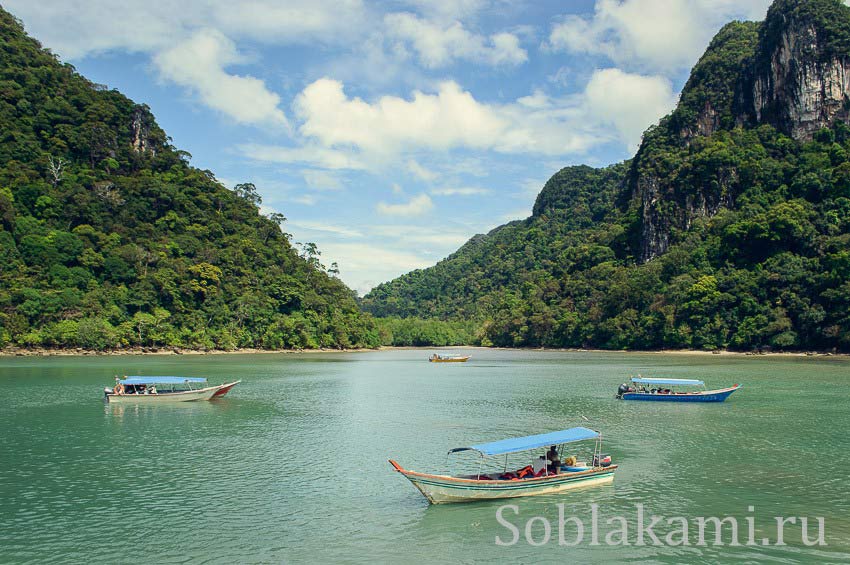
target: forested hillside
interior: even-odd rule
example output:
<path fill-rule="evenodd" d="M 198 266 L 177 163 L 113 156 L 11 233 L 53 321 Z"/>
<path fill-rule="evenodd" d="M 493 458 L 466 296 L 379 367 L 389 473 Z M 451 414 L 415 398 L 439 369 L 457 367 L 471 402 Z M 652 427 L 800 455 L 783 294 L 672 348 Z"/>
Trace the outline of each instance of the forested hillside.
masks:
<path fill-rule="evenodd" d="M 510 346 L 633 348 L 850 349 L 850 98 L 845 78 L 850 70 L 850 9 L 837 0 L 777 0 L 762 23 L 732 22 L 719 32 L 693 70 L 674 111 L 646 132 L 634 159 L 602 169 L 569 166 L 552 177 L 538 197 L 532 216 L 476 237 L 433 268 L 413 272 L 378 287 L 363 299 L 364 307 L 379 316 L 431 316 L 449 320 L 476 319 L 481 343 Z"/>
<path fill-rule="evenodd" d="M 322 268 L 314 245 L 298 254 L 281 228 L 283 216 L 263 217 L 258 212 L 259 197 L 253 185 L 241 185 L 230 191 L 215 180 L 214 173 L 189 166 L 189 154 L 174 148 L 145 105 L 135 103 L 118 92 L 90 82 L 29 38 L 15 18 L 0 9 L 0 290 L 0 346 L 83 347 L 93 349 L 167 345 L 194 348 L 295 348 L 377 346 L 380 340 L 374 321 L 358 309 L 353 292 Z"/>

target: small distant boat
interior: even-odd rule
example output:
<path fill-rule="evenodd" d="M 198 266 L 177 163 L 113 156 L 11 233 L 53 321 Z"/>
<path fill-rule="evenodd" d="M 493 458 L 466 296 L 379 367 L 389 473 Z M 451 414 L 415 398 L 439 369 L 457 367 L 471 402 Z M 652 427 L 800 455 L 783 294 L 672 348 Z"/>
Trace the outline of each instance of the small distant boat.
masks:
<path fill-rule="evenodd" d="M 601 453 L 602 435 L 598 432 L 582 426 L 561 431 L 509 439 L 450 450 L 447 455 L 471 450 L 481 454 L 478 474 L 456 475 L 457 476 L 421 473 L 405 469 L 393 459 L 388 460 L 394 469 L 406 478 L 433 504 L 490 500 L 557 493 L 579 487 L 603 484 L 612 482 L 617 465 L 611 465 L 611 457 Z M 532 450 L 556 445 L 559 453 L 564 444 L 595 439 L 592 464 L 588 465 L 571 457 L 562 464 L 558 460 L 554 463 L 542 456 L 533 459 L 533 463 L 515 471 L 508 471 L 508 454 Z M 487 456 L 505 455 L 505 463 L 501 471 L 486 471 L 482 468 Z"/>
<path fill-rule="evenodd" d="M 690 391 L 680 391 L 675 387 L 690 386 L 702 386 L 705 390 L 705 385 L 702 380 L 684 379 L 654 378 L 633 377 L 631 381 L 632 387 L 624 383 L 619 386 L 616 398 L 628 400 L 689 402 L 722 402 L 742 385 L 736 384 L 727 388 L 712 390 Z"/>
<path fill-rule="evenodd" d="M 116 385 L 112 388 L 106 387 L 104 391 L 105 399 L 110 403 L 150 403 L 181 402 L 217 399 L 227 394 L 235 385 L 239 384 L 241 380 L 220 385 L 196 387 L 192 385 L 203 385 L 207 383 L 207 378 L 167 376 L 129 376 L 122 379 L 116 378 Z"/>
<path fill-rule="evenodd" d="M 470 359 L 470 356 L 456 355 L 448 355 L 438 354 L 434 353 L 429 359 L 430 362 L 439 363 L 466 362 Z"/>

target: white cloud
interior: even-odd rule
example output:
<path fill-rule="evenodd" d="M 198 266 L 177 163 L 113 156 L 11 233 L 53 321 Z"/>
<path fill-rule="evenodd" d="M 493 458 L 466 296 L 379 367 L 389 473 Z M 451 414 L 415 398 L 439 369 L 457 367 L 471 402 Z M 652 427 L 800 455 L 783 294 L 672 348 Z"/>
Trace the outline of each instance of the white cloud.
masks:
<path fill-rule="evenodd" d="M 531 178 L 527 178 L 520 183 L 521 191 L 525 196 L 530 195 L 536 196 L 542 189 L 548 179 Z"/>
<path fill-rule="evenodd" d="M 568 16 L 552 27 L 546 47 L 570 52 L 603 55 L 620 64 L 632 63 L 644 68 L 672 71 L 692 66 L 701 54 L 713 34 L 724 24 L 733 19 L 762 19 L 771 0 L 691 0 L 687 2 L 680 0 L 597 0 L 593 17 Z"/>
<path fill-rule="evenodd" d="M 540 90 L 536 90 L 530 95 L 518 98 L 517 103 L 521 106 L 531 109 L 543 109 L 549 107 L 551 104 L 549 97 Z"/>
<path fill-rule="evenodd" d="M 431 95 L 416 91 L 410 101 L 392 96 L 384 96 L 371 105 L 359 98 L 348 99 L 340 82 L 324 77 L 307 86 L 294 102 L 295 110 L 303 122 L 299 129 L 303 135 L 317 139 L 326 146 L 349 145 L 371 152 L 390 153 L 403 146 L 422 145 L 434 149 L 447 149 L 453 146 L 463 145 L 484 148 L 491 144 L 493 138 L 499 138 L 508 127 L 509 123 L 490 108 L 475 101 L 470 93 L 462 91 L 455 82 L 441 83 L 438 94 Z"/>
<path fill-rule="evenodd" d="M 446 187 L 431 190 L 431 194 L 435 195 L 446 196 L 459 195 L 463 196 L 476 195 L 482 195 L 491 192 L 487 189 L 478 187 Z"/>
<path fill-rule="evenodd" d="M 307 86 L 296 99 L 294 109 L 302 123 L 299 129 L 302 135 L 313 138 L 326 147 L 351 146 L 365 153 L 386 157 L 411 148 L 421 148 L 441 151 L 459 147 L 497 151 L 509 153 L 528 152 L 559 154 L 584 150 L 593 144 L 599 134 L 591 131 L 575 99 L 553 108 L 533 109 L 521 104 L 496 105 L 478 102 L 471 94 L 452 81 L 440 83 L 436 95 L 415 91 L 410 100 L 385 95 L 372 103 L 356 98 L 348 98 L 340 82 L 324 77 Z"/>
<path fill-rule="evenodd" d="M 241 0 L 237 2 L 228 1 L 208 2 L 213 20 L 228 34 L 239 35 L 273 44 L 292 43 L 309 43 L 318 41 L 322 43 L 341 42 L 359 33 L 366 25 L 367 15 L 361 0 L 287 0 L 283 2 L 276 0 Z"/>
<path fill-rule="evenodd" d="M 406 224 L 400 225 L 371 225 L 369 229 L 370 235 L 380 236 L 388 239 L 393 242 L 405 245 L 412 244 L 426 244 L 443 246 L 449 252 L 465 242 L 471 237 L 468 233 L 464 233 L 448 231 L 446 227 L 442 226 L 425 227 Z"/>
<path fill-rule="evenodd" d="M 409 42 L 417 53 L 422 64 L 430 68 L 437 68 L 451 64 L 457 60 L 466 60 L 495 66 L 502 65 L 517 65 L 525 62 L 528 58 L 527 53 L 519 44 L 519 39 L 516 35 L 505 32 L 494 34 L 488 37 L 470 32 L 458 20 L 445 25 L 437 21 L 422 19 L 411 13 L 394 13 L 385 15 L 384 20 L 387 35 L 404 42 Z"/>
<path fill-rule="evenodd" d="M 23 20 L 28 31 L 65 60 L 76 60 L 90 55 L 119 51 L 149 54 L 161 78 L 182 86 L 195 93 L 200 102 L 243 124 L 281 126 L 286 124 L 283 112 L 278 108 L 279 97 L 258 78 L 225 73 L 226 66 L 241 62 L 231 38 L 244 38 L 268 44 L 327 44 L 348 45 L 355 42 L 353 38 L 367 33 L 367 10 L 360 0 L 248 0 L 241 2 L 226 0 L 147 0 L 143 2 L 118 2 L 114 0 L 8 0 L 2 5 Z"/>
<path fill-rule="evenodd" d="M 471 157 L 461 158 L 453 157 L 450 161 L 444 164 L 440 169 L 447 174 L 458 175 L 468 175 L 483 178 L 489 177 L 491 170 L 491 164 L 483 158 L 479 157 Z"/>
<path fill-rule="evenodd" d="M 239 144 L 236 149 L 243 155 L 254 161 L 274 163 L 303 163 L 329 169 L 352 169 L 357 170 L 366 168 L 364 162 L 351 152 L 307 145 L 299 147 L 284 147 L 272 145 L 256 144 Z"/>
<path fill-rule="evenodd" d="M 146 52 L 163 47 L 170 37 L 179 37 L 184 24 L 183 20 L 191 10 L 175 9 L 174 3 L 164 0 L 153 0 L 143 3 L 126 2 L 120 5 L 120 12 L 116 13 L 117 3 L 109 0 L 42 0 L 35 2 L 31 0 L 4 0 L 3 7 L 22 19 L 28 32 L 36 37 L 64 59 L 78 59 L 88 54 L 105 52 L 115 49 L 122 49 L 132 52 Z"/>
<path fill-rule="evenodd" d="M 341 226 L 327 224 L 320 222 L 302 221 L 290 223 L 294 227 L 303 230 L 315 232 L 320 232 L 348 238 L 362 238 L 363 234 L 359 231 Z"/>
<path fill-rule="evenodd" d="M 378 283 L 389 280 L 414 269 L 425 268 L 433 265 L 436 257 L 444 257 L 470 239 L 473 229 L 486 230 L 482 227 L 467 226 L 462 230 L 444 225 L 437 225 L 429 221 L 420 226 L 414 224 L 408 219 L 403 219 L 397 224 L 379 224 L 369 220 L 358 226 L 331 224 L 319 221 L 300 221 L 289 224 L 297 241 L 315 241 L 321 250 L 324 264 L 335 261 L 339 264 L 342 280 L 363 295 Z"/>
<path fill-rule="evenodd" d="M 337 261 L 341 272 L 341 278 L 348 284 L 362 295 L 379 283 L 396 277 L 412 270 L 431 266 L 433 261 L 410 252 L 391 250 L 385 245 L 375 244 L 330 242 L 319 245 L 325 262 Z"/>
<path fill-rule="evenodd" d="M 379 202 L 375 208 L 380 214 L 392 216 L 396 216 L 409 217 L 422 215 L 430 211 L 433 207 L 433 203 L 427 194 L 420 194 L 410 199 L 407 203 L 401 204 L 388 204 L 384 202 Z"/>
<path fill-rule="evenodd" d="M 315 204 L 318 200 L 312 195 L 300 195 L 292 198 L 291 200 L 296 203 L 304 205 L 311 206 Z"/>
<path fill-rule="evenodd" d="M 225 72 L 225 67 L 241 61 L 233 42 L 216 30 L 208 29 L 199 31 L 189 38 L 154 56 L 154 63 L 162 77 L 196 92 L 206 105 L 219 111 L 240 123 L 259 125 L 272 125 L 285 126 L 287 122 L 283 112 L 278 108 L 280 97 L 266 88 L 263 81 L 253 77 L 232 75 Z"/>
<path fill-rule="evenodd" d="M 671 83 L 665 77 L 655 76 L 645 76 L 627 73 L 615 68 L 595 71 L 586 88 L 586 103 L 589 112 L 600 117 L 602 121 L 614 126 L 619 133 L 620 138 L 632 149 L 636 149 L 644 130 L 674 107 L 676 98 L 673 92 Z"/>
<path fill-rule="evenodd" d="M 238 36 L 275 44 L 304 43 L 344 43 L 363 30 L 368 19 L 367 11 L 360 0 L 249 0 L 238 2 L 227 0 L 149 0 L 142 2 L 118 2 L 114 0 L 5 0 L 3 6 L 25 22 L 28 30 L 65 59 L 78 59 L 90 54 L 119 50 L 135 52 L 153 52 L 161 50 L 203 28 L 214 28 L 229 36 Z"/>
<path fill-rule="evenodd" d="M 627 73 L 614 68 L 594 71 L 584 92 L 557 99 L 538 91 L 507 104 L 481 103 L 453 81 L 441 82 L 435 94 L 414 91 L 410 99 L 384 95 L 373 102 L 348 97 L 341 82 L 327 78 L 320 79 L 307 86 L 295 99 L 293 107 L 304 146 L 295 147 L 248 144 L 238 146 L 241 152 L 258 161 L 286 163 L 307 163 L 319 168 L 380 170 L 407 154 L 465 149 L 517 154 L 526 153 L 554 156 L 586 153 L 591 147 L 620 139 L 631 148 L 636 146 L 643 131 L 673 107 L 675 100 L 670 82 L 662 77 Z M 469 174 L 486 176 L 491 169 L 479 159 L 454 158 L 441 169 L 444 174 Z M 439 176 L 411 157 L 405 161 L 408 170 L 427 183 Z"/>
<path fill-rule="evenodd" d="M 519 46 L 519 38 L 514 34 L 506 32 L 501 32 L 491 36 L 492 49 L 485 51 L 487 55 L 484 59 L 489 61 L 492 65 L 517 65 L 523 63 L 528 59 L 527 52 Z"/>
<path fill-rule="evenodd" d="M 426 14 L 429 18 L 441 21 L 452 21 L 473 16 L 485 8 L 488 2 L 485 0 L 408 0 L 408 4 L 415 7 L 418 12 Z"/>
<path fill-rule="evenodd" d="M 419 178 L 427 182 L 433 181 L 437 179 L 439 175 L 433 171 L 424 167 L 415 160 L 410 158 L 407 163 L 407 169 Z"/>
<path fill-rule="evenodd" d="M 342 188 L 342 183 L 337 175 L 327 170 L 305 169 L 300 172 L 306 183 L 312 188 L 319 190 L 337 190 Z"/>

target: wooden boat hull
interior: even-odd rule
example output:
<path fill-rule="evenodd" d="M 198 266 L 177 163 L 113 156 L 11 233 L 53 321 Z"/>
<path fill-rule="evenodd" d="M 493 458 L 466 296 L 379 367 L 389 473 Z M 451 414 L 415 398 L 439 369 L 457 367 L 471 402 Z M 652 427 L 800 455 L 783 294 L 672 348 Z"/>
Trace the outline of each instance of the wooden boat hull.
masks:
<path fill-rule="evenodd" d="M 599 467 L 587 471 L 561 474 L 530 479 L 514 480 L 486 480 L 466 479 L 440 475 L 425 474 L 403 469 L 396 461 L 388 460 L 397 472 L 405 476 L 423 495 L 431 504 L 438 504 L 502 499 L 529 496 L 553 494 L 573 489 L 611 483 L 617 466 Z"/>
<path fill-rule="evenodd" d="M 429 361 L 433 363 L 456 363 L 467 362 L 470 358 L 470 356 L 466 356 L 464 357 L 437 359 L 429 358 Z"/>
<path fill-rule="evenodd" d="M 740 388 L 739 384 L 732 387 L 709 391 L 703 391 L 688 393 L 662 394 L 656 394 L 637 392 L 622 393 L 622 400 L 656 401 L 679 402 L 723 402 L 734 392 Z"/>
<path fill-rule="evenodd" d="M 221 385 L 215 393 L 212 398 L 213 399 L 220 398 L 224 396 L 234 387 L 242 381 L 237 381 L 232 383 Z"/>
<path fill-rule="evenodd" d="M 152 394 L 123 394 L 119 395 L 114 393 L 108 388 L 104 389 L 104 393 L 106 400 L 110 403 L 121 403 L 152 404 L 182 402 L 210 400 L 221 397 L 225 394 L 241 381 L 235 382 L 194 390 L 175 392 L 171 392 Z"/>

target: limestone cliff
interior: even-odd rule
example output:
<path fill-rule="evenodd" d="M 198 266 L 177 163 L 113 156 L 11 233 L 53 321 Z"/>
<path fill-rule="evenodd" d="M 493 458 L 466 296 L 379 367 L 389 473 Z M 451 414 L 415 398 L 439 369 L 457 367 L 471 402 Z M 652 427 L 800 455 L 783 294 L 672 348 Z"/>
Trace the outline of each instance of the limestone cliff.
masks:
<path fill-rule="evenodd" d="M 674 239 L 675 231 L 688 229 L 696 219 L 712 216 L 725 207 L 731 207 L 739 188 L 736 170 L 725 169 L 707 184 L 698 186 L 677 184 L 669 179 L 680 178 L 664 166 L 671 154 L 686 150 L 698 138 L 736 127 L 750 128 L 766 124 L 797 140 L 810 140 L 816 131 L 839 122 L 850 123 L 850 9 L 838 0 L 777 0 L 769 9 L 765 21 L 760 24 L 733 22 L 719 32 L 693 70 L 675 110 L 647 132 L 632 165 L 626 188 L 628 206 L 636 207 L 640 223 L 637 256 L 643 263 L 664 253 Z"/>
<path fill-rule="evenodd" d="M 152 139 L 151 131 L 155 126 L 155 120 L 147 105 L 140 104 L 134 107 L 130 127 L 130 145 L 136 153 L 149 153 L 156 155 L 156 147 L 157 143 Z"/>
<path fill-rule="evenodd" d="M 761 27 L 758 50 L 750 66 L 743 74 L 741 88 L 738 95 L 739 110 L 738 123 L 742 125 L 768 123 L 796 140 L 808 140 L 817 131 L 838 121 L 848 122 L 850 103 L 850 10 L 838 2 L 821 0 L 781 0 L 774 3 Z"/>

